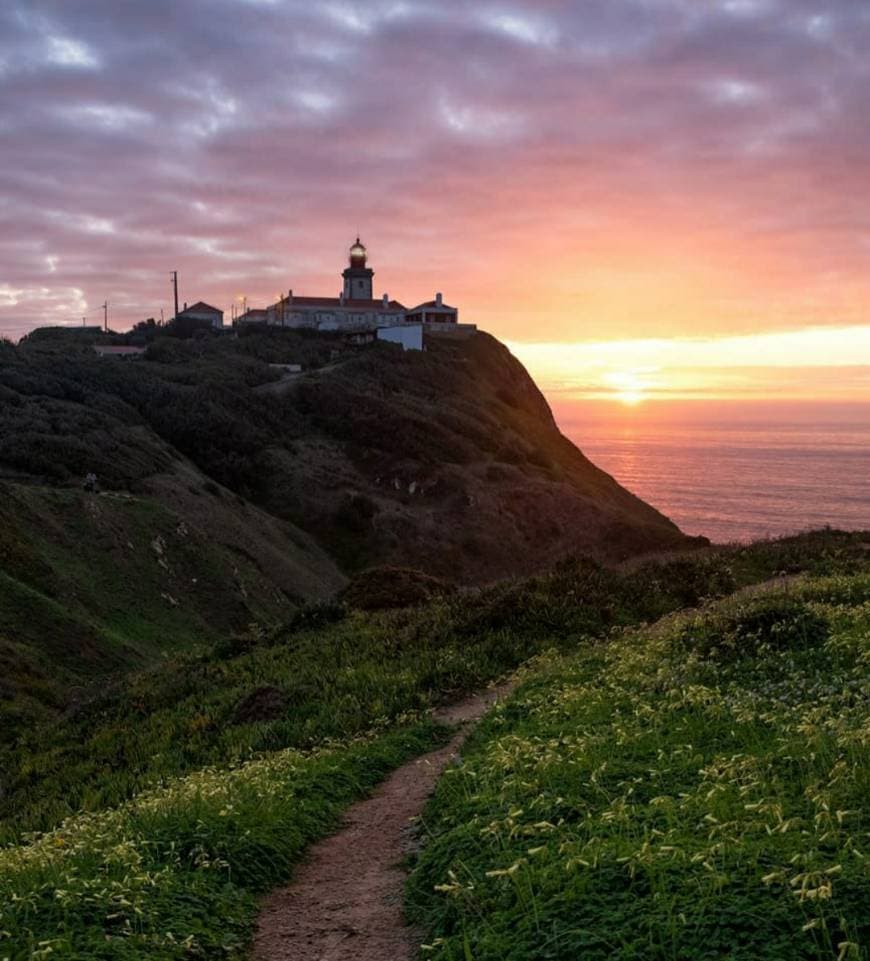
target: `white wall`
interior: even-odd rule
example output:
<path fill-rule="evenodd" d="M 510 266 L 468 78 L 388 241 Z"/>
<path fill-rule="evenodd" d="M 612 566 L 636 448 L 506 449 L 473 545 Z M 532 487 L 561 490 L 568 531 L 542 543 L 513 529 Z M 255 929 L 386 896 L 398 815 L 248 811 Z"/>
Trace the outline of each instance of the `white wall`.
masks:
<path fill-rule="evenodd" d="M 377 333 L 378 340 L 394 343 L 401 344 L 404 350 L 423 350 L 423 325 L 405 325 L 396 327 L 378 328 Z"/>

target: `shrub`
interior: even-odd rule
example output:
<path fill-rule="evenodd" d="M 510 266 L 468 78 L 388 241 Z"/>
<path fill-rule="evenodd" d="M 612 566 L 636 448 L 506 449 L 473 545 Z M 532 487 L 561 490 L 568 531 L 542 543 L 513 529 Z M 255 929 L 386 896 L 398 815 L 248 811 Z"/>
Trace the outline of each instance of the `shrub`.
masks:
<path fill-rule="evenodd" d="M 755 656 L 765 651 L 800 650 L 821 646 L 827 638 L 830 624 L 824 616 L 799 599 L 788 596 L 763 594 L 728 607 L 718 616 L 701 616 L 683 631 L 682 639 L 686 647 L 706 657 L 723 660 Z"/>
<path fill-rule="evenodd" d="M 446 581 L 413 569 L 384 566 L 370 569 L 356 574 L 342 594 L 342 599 L 348 607 L 364 611 L 386 610 L 414 606 L 434 598 L 450 595 L 456 589 Z"/>
<path fill-rule="evenodd" d="M 347 615 L 347 609 L 344 604 L 336 600 L 331 600 L 306 604 L 299 608 L 289 620 L 280 635 L 285 636 L 299 631 L 323 629 L 344 620 Z"/>

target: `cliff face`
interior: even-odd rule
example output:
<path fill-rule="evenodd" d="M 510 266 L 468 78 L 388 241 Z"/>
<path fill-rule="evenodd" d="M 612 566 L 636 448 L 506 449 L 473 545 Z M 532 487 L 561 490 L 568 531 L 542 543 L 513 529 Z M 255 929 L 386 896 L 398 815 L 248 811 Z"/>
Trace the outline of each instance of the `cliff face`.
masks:
<path fill-rule="evenodd" d="M 582 553 L 612 561 L 645 551 L 688 545 L 688 541 L 668 519 L 621 487 L 560 434 L 545 399 L 520 363 L 495 338 L 479 333 L 467 342 L 431 338 L 424 354 L 388 348 L 366 351 L 322 371 L 287 383 L 284 395 L 277 386 L 273 398 L 306 424 L 291 452 L 273 450 L 263 453 L 260 497 L 266 509 L 307 529 L 347 568 L 383 563 L 412 566 L 468 584 L 539 571 L 568 554 Z"/>
<path fill-rule="evenodd" d="M 494 339 L 482 333 L 465 342 L 435 339 L 422 354 L 380 344 L 353 349 L 335 338 L 279 332 L 230 340 L 158 342 L 143 362 L 108 361 L 70 343 L 0 348 L 0 744 L 39 719 L 68 706 L 97 681 L 156 661 L 169 651 L 208 643 L 251 624 L 283 621 L 303 602 L 331 597 L 361 568 L 387 565 L 417 568 L 464 585 L 540 571 L 566 555 L 582 553 L 606 560 L 691 544 L 670 521 L 617 485 L 558 432 L 547 403 L 521 365 Z M 304 363 L 305 373 L 287 377 L 269 363 Z M 87 473 L 97 474 L 98 491 L 82 490 Z"/>
<path fill-rule="evenodd" d="M 539 571 L 567 554 L 585 553 L 607 561 L 690 543 L 672 523 L 597 468 L 558 431 L 546 401 L 521 364 L 495 339 L 483 333 L 464 341 L 431 338 L 425 352 L 404 352 L 390 344 L 351 349 L 334 338 L 280 332 L 227 341 L 158 342 L 146 360 L 134 363 L 96 359 L 86 350 L 26 347 L 0 351 L 0 475 L 36 487 L 78 488 L 86 472 L 95 472 L 102 487 L 155 501 L 218 543 L 229 540 L 236 556 L 252 557 L 265 582 L 300 600 L 333 591 L 344 573 L 379 564 L 411 566 L 467 584 Z M 283 378 L 268 362 L 304 362 L 306 373 Z"/>

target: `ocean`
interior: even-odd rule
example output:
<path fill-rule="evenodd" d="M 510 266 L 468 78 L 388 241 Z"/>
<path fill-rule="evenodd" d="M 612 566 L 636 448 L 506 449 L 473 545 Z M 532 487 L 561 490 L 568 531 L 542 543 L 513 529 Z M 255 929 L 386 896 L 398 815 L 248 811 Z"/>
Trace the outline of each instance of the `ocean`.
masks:
<path fill-rule="evenodd" d="M 632 407 L 609 401 L 561 401 L 553 397 L 552 406 L 561 430 L 598 466 L 612 475 L 624 486 L 668 516 L 689 535 L 703 534 L 715 542 L 748 541 L 763 537 L 784 535 L 827 525 L 846 530 L 870 529 L 870 403 L 840 403 L 720 401 L 645 401 Z"/>

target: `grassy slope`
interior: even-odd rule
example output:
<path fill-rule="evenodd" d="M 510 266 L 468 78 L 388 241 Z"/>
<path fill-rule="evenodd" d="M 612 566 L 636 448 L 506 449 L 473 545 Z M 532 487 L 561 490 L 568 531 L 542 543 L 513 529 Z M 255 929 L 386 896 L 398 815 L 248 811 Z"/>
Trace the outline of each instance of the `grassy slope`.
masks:
<path fill-rule="evenodd" d="M 256 905 L 249 895 L 286 877 L 307 841 L 332 827 L 341 808 L 406 757 L 431 743 L 432 731 L 415 723 L 414 710 L 473 686 L 553 645 L 572 651 L 621 625 L 637 622 L 770 574 L 806 568 L 818 571 L 852 569 L 864 556 L 860 536 L 824 534 L 737 551 L 679 558 L 665 564 L 640 565 L 624 574 L 579 561 L 551 575 L 385 616 L 351 617 L 329 624 L 330 608 L 308 611 L 286 630 L 235 639 L 210 655 L 179 658 L 163 672 L 142 675 L 102 703 L 91 704 L 67 727 L 35 732 L 32 741 L 2 765 L 12 774 L 7 810 L 9 829 L 57 819 L 64 795 L 93 809 L 30 843 L 13 843 L 0 853 L 0 908 L 1 956 L 24 960 L 50 951 L 55 958 L 217 958 L 237 954 L 250 929 Z M 105 808 L 107 801 L 159 776 L 162 781 L 121 807 Z M 247 698 L 270 679 L 283 699 Z M 281 746 L 289 743 L 313 749 L 311 757 Z M 251 763 L 233 764 L 253 751 L 261 755 Z M 271 719 L 250 711 L 257 704 Z"/>
<path fill-rule="evenodd" d="M 410 888 L 412 911 L 430 930 L 428 957 L 461 961 L 510 961 L 596 959 L 783 961 L 866 957 L 870 932 L 870 880 L 866 865 L 870 673 L 870 574 L 799 581 L 768 594 L 735 598 L 566 658 L 545 659 L 529 672 L 529 682 L 481 727 L 461 766 L 444 778 L 426 819 L 433 836 L 425 848 Z"/>
<path fill-rule="evenodd" d="M 861 536 L 828 533 L 764 544 L 745 549 L 701 553 L 637 565 L 624 573 L 583 560 L 564 565 L 550 575 L 458 595 L 414 609 L 381 614 L 347 614 L 337 607 L 315 608 L 280 629 L 248 631 L 209 650 L 171 656 L 158 668 L 139 673 L 66 715 L 63 724 L 42 724 L 20 733 L 19 743 L 0 753 L 5 792 L 0 801 L 0 838 L 25 830 L 49 828 L 81 807 L 96 811 L 162 779 L 207 765 L 236 762 L 257 751 L 314 745 L 329 737 L 353 736 L 382 718 L 393 719 L 476 688 L 551 646 L 570 650 L 587 637 L 601 637 L 614 628 L 654 620 L 665 614 L 786 571 L 849 569 L 864 558 Z"/>
<path fill-rule="evenodd" d="M 0 743 L 6 743 L 35 722 L 50 719 L 77 702 L 88 689 L 127 670 L 153 663 L 166 653 L 210 643 L 230 630 L 258 621 L 273 623 L 289 615 L 300 600 L 293 587 L 315 596 L 317 574 L 328 591 L 342 584 L 341 577 L 313 545 L 298 547 L 283 538 L 284 565 L 294 549 L 308 564 L 298 576 L 281 576 L 280 565 L 259 560 L 257 551 L 263 552 L 277 522 L 258 522 L 254 509 L 245 509 L 248 540 L 260 539 L 249 551 L 236 550 L 229 528 L 240 508 L 202 490 L 194 497 L 186 487 L 182 502 L 119 493 L 87 494 L 81 490 L 0 484 L 0 662 L 4 667 L 0 689 Z M 190 505 L 201 501 L 210 519 L 206 525 Z M 220 525 L 226 530 L 217 535 L 209 528 Z"/>
<path fill-rule="evenodd" d="M 26 847 L 0 849 L 0 956 L 9 961 L 26 961 L 48 957 L 73 961 L 170 961 L 174 959 L 240 957 L 248 939 L 257 906 L 255 895 L 285 880 L 308 844 L 336 827 L 343 809 L 376 785 L 389 771 L 433 745 L 440 733 L 424 722 L 412 727 L 337 744 L 304 755 L 290 749 L 230 770 L 203 770 L 136 798 L 121 808 L 74 819 Z"/>

